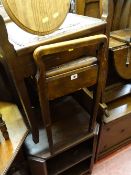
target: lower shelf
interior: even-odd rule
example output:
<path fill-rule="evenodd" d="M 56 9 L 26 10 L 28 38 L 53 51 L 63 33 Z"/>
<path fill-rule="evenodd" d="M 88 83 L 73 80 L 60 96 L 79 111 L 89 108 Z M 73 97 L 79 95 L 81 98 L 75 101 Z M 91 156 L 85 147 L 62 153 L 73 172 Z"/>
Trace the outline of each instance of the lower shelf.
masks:
<path fill-rule="evenodd" d="M 56 100 L 53 102 L 55 103 L 51 102 L 51 109 L 52 129 L 54 149 L 54 153 L 55 154 L 51 155 L 48 149 L 48 144 L 46 136 L 46 132 L 44 128 L 40 126 L 40 141 L 38 144 L 34 144 L 32 140 L 31 135 L 28 136 L 25 142 L 25 146 L 29 159 L 30 168 L 32 172 L 32 175 L 60 175 L 64 174 L 68 175 L 78 175 L 82 174 L 90 169 L 92 160 L 94 159 L 94 151 L 96 143 L 96 136 L 94 132 L 89 133 L 89 124 L 90 116 L 86 110 L 71 96 L 67 96 Z"/>
<path fill-rule="evenodd" d="M 131 92 L 131 83 L 126 84 L 122 83 L 117 83 L 110 86 L 107 86 L 105 93 L 105 103 L 108 103 L 123 97 L 130 94 Z"/>
<path fill-rule="evenodd" d="M 90 139 L 85 141 L 53 157 L 51 157 L 47 160 L 42 159 L 34 156 L 29 156 L 29 163 L 32 174 L 33 175 L 81 175 L 89 171 L 91 167 L 91 163 L 93 158 L 93 142 L 95 141 L 94 138 L 92 138 Z"/>
<path fill-rule="evenodd" d="M 53 140 L 54 148 L 54 155 L 59 153 L 67 149 L 72 146 L 73 146 L 85 140 L 87 140 L 87 138 L 91 138 L 93 135 L 93 133 L 89 133 L 89 122 L 90 116 L 79 104 L 76 100 L 74 100 L 72 96 L 68 96 L 65 98 L 63 98 L 58 101 L 53 108 L 54 113 L 52 111 L 53 117 L 52 115 L 53 120 L 52 127 Z M 49 150 L 47 138 L 45 129 L 42 127 L 40 127 L 40 140 L 38 144 L 34 144 L 32 140 L 32 136 L 30 134 L 27 138 L 25 142 L 25 145 L 27 152 L 28 155 L 33 155 L 46 159 L 51 156 L 49 152 Z"/>
<path fill-rule="evenodd" d="M 89 171 L 90 163 L 91 160 L 89 159 L 87 159 L 83 161 L 79 164 L 66 171 L 65 172 L 60 174 L 61 175 L 83 175 L 87 173 Z"/>
<path fill-rule="evenodd" d="M 93 153 L 93 138 L 90 139 L 77 145 L 70 149 L 65 151 L 60 154 L 56 155 L 58 156 L 53 157 L 50 159 L 46 161 L 47 169 L 49 175 L 54 175 L 61 174 L 61 172 L 65 171 L 75 166 L 85 160 L 92 157 Z"/>

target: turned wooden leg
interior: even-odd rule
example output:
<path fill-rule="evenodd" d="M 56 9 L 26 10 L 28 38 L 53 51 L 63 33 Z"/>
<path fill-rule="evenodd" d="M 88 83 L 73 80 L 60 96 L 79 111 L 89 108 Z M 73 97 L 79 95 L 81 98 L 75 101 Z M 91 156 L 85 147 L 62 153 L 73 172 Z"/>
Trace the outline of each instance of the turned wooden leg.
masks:
<path fill-rule="evenodd" d="M 0 113 L 0 129 L 5 140 L 8 140 L 9 138 L 9 136 L 6 125 L 2 118 L 2 115 Z"/>

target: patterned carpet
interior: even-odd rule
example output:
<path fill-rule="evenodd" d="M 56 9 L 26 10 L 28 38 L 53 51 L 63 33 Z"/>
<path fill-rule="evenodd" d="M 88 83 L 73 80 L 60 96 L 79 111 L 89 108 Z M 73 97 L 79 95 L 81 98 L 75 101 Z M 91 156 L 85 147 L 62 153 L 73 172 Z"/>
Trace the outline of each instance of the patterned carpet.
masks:
<path fill-rule="evenodd" d="M 131 175 L 131 144 L 127 146 L 118 151 L 110 156 L 109 156 L 106 158 L 98 162 L 94 167 L 92 175 Z"/>

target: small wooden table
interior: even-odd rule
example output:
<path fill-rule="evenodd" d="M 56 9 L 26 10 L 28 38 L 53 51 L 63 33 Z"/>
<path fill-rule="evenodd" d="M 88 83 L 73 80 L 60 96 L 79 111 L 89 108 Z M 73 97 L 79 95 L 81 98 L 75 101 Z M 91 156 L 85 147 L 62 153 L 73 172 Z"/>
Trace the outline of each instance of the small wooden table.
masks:
<path fill-rule="evenodd" d="M 0 134 L 0 175 L 5 175 L 8 170 L 11 164 L 14 160 L 16 156 L 22 145 L 22 144 L 26 137 L 28 133 L 28 129 L 27 129 L 23 120 L 20 112 L 18 108 L 15 104 L 3 102 L 0 102 L 0 111 L 2 115 L 3 120 L 5 121 L 8 129 L 10 139 L 5 141 L 1 133 Z"/>
<path fill-rule="evenodd" d="M 34 94 L 36 94 L 36 98 L 38 93 L 34 93 L 29 95 L 28 91 L 29 92 L 36 92 L 35 82 L 36 66 L 34 62 L 33 55 L 34 50 L 39 46 L 58 42 L 70 40 L 87 36 L 91 36 L 97 34 L 106 34 L 106 22 L 100 19 L 73 14 L 69 13 L 66 18 L 59 30 L 51 34 L 44 36 L 38 37 L 40 36 L 30 34 L 24 31 L 17 26 L 12 21 L 5 23 L 0 16 L 0 34 L 1 32 L 0 42 L 1 56 L 4 63 L 4 61 L 8 64 L 8 68 L 4 67 L 7 73 L 10 69 L 11 75 L 9 75 L 9 80 L 14 80 L 17 88 L 14 88 L 14 85 L 11 81 L 12 87 L 12 93 L 18 93 L 13 96 L 18 96 L 22 103 L 25 114 L 23 112 L 23 116 L 27 121 L 27 117 L 30 122 L 31 126 L 29 127 L 32 129 L 33 139 L 35 143 L 38 143 L 38 138 L 39 134 L 38 132 L 38 128 L 36 124 L 37 116 L 36 118 L 34 112 L 30 106 L 37 106 L 36 102 L 38 100 L 34 98 Z M 87 54 L 87 48 L 81 48 L 81 50 L 75 49 L 72 54 L 62 53 L 61 58 L 59 58 L 54 53 L 54 56 L 46 60 L 46 65 L 48 71 L 51 68 L 59 65 L 68 62 L 68 60 L 72 60 L 82 56 Z M 92 49 L 88 49 L 88 55 L 91 55 L 95 53 L 91 45 Z M 30 83 L 33 85 L 26 85 Z"/>

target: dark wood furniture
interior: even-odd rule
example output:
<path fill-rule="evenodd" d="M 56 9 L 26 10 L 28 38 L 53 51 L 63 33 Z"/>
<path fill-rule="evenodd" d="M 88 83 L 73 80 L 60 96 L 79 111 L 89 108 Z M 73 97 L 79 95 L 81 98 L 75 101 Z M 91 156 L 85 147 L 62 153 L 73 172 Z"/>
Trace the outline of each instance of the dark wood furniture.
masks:
<path fill-rule="evenodd" d="M 131 142 L 131 129 L 130 125 L 131 119 L 131 99 L 130 95 L 129 95 L 118 99 L 117 99 L 108 103 L 106 103 L 108 107 L 108 117 L 104 115 L 102 123 L 101 122 L 100 137 L 97 151 L 97 155 L 96 159 L 98 160 L 113 152 L 117 150 L 121 147 Z M 125 89 L 128 88 L 130 92 L 131 88 L 131 84 L 127 85 L 126 85 Z"/>
<path fill-rule="evenodd" d="M 105 93 L 105 102 L 107 106 L 108 112 L 108 117 L 105 117 L 105 115 L 102 115 L 102 117 L 99 141 L 97 153 L 97 159 L 99 159 L 105 156 L 123 146 L 131 141 L 130 121 L 131 119 L 131 83 L 130 84 L 131 76 L 130 51 L 130 43 L 124 41 L 124 38 L 128 39 L 131 35 L 131 30 L 129 29 L 122 29 L 124 30 L 120 30 L 113 32 L 111 32 L 109 56 L 110 60 L 109 70 L 112 69 L 111 73 L 110 71 L 108 78 L 114 76 L 114 79 L 110 78 L 111 79 L 108 79 L 109 86 L 107 86 Z"/>
<path fill-rule="evenodd" d="M 53 44 L 38 47 L 34 52 L 34 56 L 37 67 L 37 72 L 36 77 L 38 86 L 38 90 L 40 102 L 40 106 L 42 111 L 42 118 L 45 128 L 42 127 L 42 122 L 40 122 L 40 142 L 35 145 L 29 135 L 25 142 L 25 146 L 28 155 L 30 168 L 32 175 L 41 174 L 45 175 L 66 174 L 91 174 L 93 166 L 97 140 L 98 128 L 96 124 L 96 120 L 99 103 L 102 99 L 103 90 L 105 85 L 105 78 L 102 74 L 106 74 L 106 68 L 107 66 L 106 57 L 107 39 L 105 35 L 96 35 L 92 36 Z M 76 57 L 76 59 L 72 61 L 68 60 L 66 63 L 54 66 L 47 70 L 47 66 L 45 61 L 47 57 L 57 55 L 58 59 L 65 51 L 68 54 L 78 49 L 89 46 L 99 45 L 97 53 L 98 61 L 97 58 L 88 56 L 84 57 Z M 83 93 L 83 87 L 91 86 L 95 84 L 98 84 L 93 94 L 94 98 L 93 107 L 89 113 L 86 107 L 81 105 L 77 99 L 77 93 Z"/>
<path fill-rule="evenodd" d="M 109 65 L 108 72 L 107 85 L 105 93 L 105 100 L 104 100 L 106 104 L 102 104 L 100 113 L 100 117 L 98 119 L 101 124 L 100 130 L 100 134 L 98 148 L 96 157 L 99 159 L 107 155 L 113 151 L 126 144 L 129 143 L 131 135 L 129 127 L 130 120 L 131 114 L 130 107 L 131 85 L 130 81 L 131 79 L 131 71 L 130 56 L 131 48 L 130 50 L 131 24 L 131 0 L 125 0 L 121 1 L 117 0 L 112 0 L 110 1 L 105 1 L 110 3 L 109 17 L 107 21 L 108 23 L 108 31 L 111 31 L 110 35 L 109 46 Z M 78 13 L 81 14 L 96 17 L 101 17 L 101 13 L 102 7 L 99 11 L 99 7 L 101 4 L 102 0 L 77 0 L 76 8 Z M 122 111 L 121 115 L 118 115 L 117 111 Z M 91 101 L 90 97 L 87 101 Z M 125 105 L 128 108 L 124 108 Z"/>
<path fill-rule="evenodd" d="M 4 102 L 0 102 L 0 112 L 2 115 L 3 120 L 7 123 L 6 124 L 8 131 L 9 135 L 9 139 L 7 140 L 4 139 L 0 133 L 0 141 L 1 139 L 0 148 L 0 173 L 1 175 L 5 175 L 9 169 L 11 165 L 22 145 L 28 133 L 28 130 L 24 123 L 23 118 L 18 108 L 15 104 Z"/>
<path fill-rule="evenodd" d="M 109 30 L 107 31 L 113 31 L 126 28 L 130 28 L 131 26 L 131 19 L 130 21 L 131 13 L 131 4 L 130 0 L 125 0 L 121 1 L 117 0 L 76 0 L 76 10 L 77 14 L 79 14 L 93 17 L 100 18 L 104 18 L 106 17 L 107 22 L 108 20 L 108 24 Z M 108 13 L 108 17 L 107 15 Z"/>
<path fill-rule="evenodd" d="M 98 111 L 99 104 L 101 100 L 105 83 L 106 77 L 102 77 L 104 73 L 106 75 L 107 62 L 106 57 L 107 40 L 105 35 L 94 35 L 94 36 L 63 42 L 38 47 L 34 52 L 34 56 L 37 67 L 37 72 L 36 76 L 38 87 L 38 91 L 43 120 L 45 125 L 46 130 L 49 143 L 49 149 L 53 155 L 54 154 L 53 147 L 52 129 L 52 124 L 51 120 L 50 113 L 49 101 L 59 98 L 79 90 L 79 89 L 92 86 L 97 82 L 97 86 L 95 89 L 94 94 L 94 103 L 89 123 L 90 132 L 93 131 L 96 124 L 96 119 Z M 47 71 L 46 65 L 44 60 L 48 57 L 57 54 L 58 58 L 63 52 L 67 52 L 69 54 L 74 50 L 89 46 L 99 46 L 96 57 L 89 57 L 89 56 L 77 58 L 75 60 L 67 62 L 67 63 L 54 66 Z M 98 70 L 96 74 L 96 66 L 98 63 Z"/>
<path fill-rule="evenodd" d="M 86 17 L 84 17 L 72 14 L 68 14 L 68 15 L 62 27 L 56 32 L 47 36 L 38 37 L 38 36 L 27 33 L 22 30 L 18 27 L 12 22 L 7 22 L 5 27 L 4 21 L 0 18 L 1 27 L 0 29 L 2 34 L 0 43 L 1 49 L 1 53 L 3 62 L 5 61 L 8 65 L 13 80 L 16 88 L 16 91 L 13 90 L 13 92 L 17 92 L 18 95 L 24 110 L 23 116 L 29 121 L 30 127 L 33 134 L 33 138 L 35 142 L 38 142 L 38 130 L 36 122 L 37 116 L 34 111 L 34 107 L 36 106 L 36 102 L 35 95 L 36 89 L 33 90 L 33 86 L 35 87 L 34 79 L 36 71 L 36 66 L 33 59 L 33 53 L 34 49 L 41 45 L 63 41 L 82 37 L 102 33 L 106 33 L 106 22 L 102 20 Z M 58 59 L 55 55 L 51 58 L 47 58 L 46 62 L 48 69 L 53 65 L 55 66 L 59 64 L 66 63 L 70 59 L 74 60 L 77 57 L 84 55 L 86 49 L 81 48 L 79 51 L 75 50 L 69 55 L 66 52 L 62 54 L 61 59 Z M 94 52 L 95 53 L 92 49 L 88 49 L 89 54 Z M 71 25 L 70 20 L 74 22 Z M 77 27 L 77 32 L 76 30 Z M 7 33 L 8 30 L 8 35 Z"/>
<path fill-rule="evenodd" d="M 32 174 L 73 174 L 91 173 L 94 162 L 94 158 L 96 149 L 96 142 L 98 131 L 98 126 L 96 126 L 96 117 L 98 108 L 98 104 L 102 99 L 106 76 L 102 76 L 102 74 L 106 74 L 106 69 L 105 60 L 100 60 L 105 58 L 104 51 L 107 47 L 103 48 L 103 41 L 99 38 L 91 37 L 88 42 L 89 46 L 87 47 L 84 43 L 83 47 L 78 46 L 73 50 L 69 48 L 70 52 L 65 50 L 59 54 L 57 53 L 47 55 L 44 60 L 46 67 L 46 72 L 53 74 L 52 68 L 63 65 L 63 70 L 65 69 L 64 65 L 68 65 L 69 60 L 71 61 L 70 68 L 74 69 L 73 66 L 77 59 L 90 55 L 92 59 L 88 60 L 85 68 L 85 72 L 80 74 L 85 80 L 89 80 L 84 84 L 79 80 L 73 88 L 73 83 L 68 95 L 51 101 L 50 108 L 52 123 L 53 150 L 50 152 L 44 128 L 49 126 L 42 123 L 41 116 L 37 113 L 40 111 L 38 98 L 37 97 L 37 92 L 35 81 L 35 77 L 37 68 L 33 58 L 33 53 L 36 48 L 43 45 L 89 36 L 99 34 L 107 34 L 106 22 L 101 19 L 97 19 L 89 17 L 84 17 L 72 14 L 68 14 L 64 24 L 59 28 L 61 29 L 47 36 L 37 37 L 39 36 L 28 34 L 15 25 L 13 22 L 9 21 L 5 24 L 1 17 L 0 22 L 1 26 L 0 31 L 2 34 L 0 41 L 1 53 L 3 62 L 6 62 L 10 71 L 12 78 L 14 82 L 17 94 L 18 95 L 24 110 L 25 118 L 29 120 L 30 128 L 33 134 L 33 138 L 35 142 L 38 142 L 38 133 L 40 137 L 38 144 L 34 144 L 30 134 L 27 138 L 25 144 L 29 158 L 29 162 L 32 170 Z M 75 96 L 72 92 L 84 86 L 90 86 L 97 83 L 98 87 L 94 91 L 94 102 L 95 106 L 91 108 L 90 115 L 84 106 L 79 104 Z M 85 62 L 83 65 L 82 60 L 79 60 L 80 66 L 77 62 L 77 65 L 79 70 L 81 65 L 85 66 Z M 89 121 L 92 116 L 91 129 L 89 133 Z M 58 87 L 57 83 L 54 85 L 50 83 L 50 87 Z M 58 162 L 60 166 L 54 167 L 54 162 Z M 93 59 L 98 56 L 99 60 L 95 63 L 96 59 Z M 97 40 L 101 43 L 98 47 L 97 45 Z M 87 76 L 88 72 L 91 77 Z M 37 78 L 40 76 L 37 73 Z M 65 92 L 60 95 L 65 95 Z M 97 78 L 97 72 L 99 76 Z M 88 62 L 90 66 L 88 67 Z M 53 152 L 53 155 L 50 154 Z M 71 44 L 72 48 L 73 44 Z M 41 93 L 40 98 L 41 100 Z"/>
<path fill-rule="evenodd" d="M 95 128 L 94 132 L 90 133 L 86 132 L 88 131 L 87 122 L 85 117 L 79 113 L 80 116 L 71 117 L 70 116 L 71 120 L 67 119 L 63 120 L 63 122 L 59 123 L 59 126 L 63 127 L 63 129 L 62 134 L 65 136 L 60 138 L 56 132 L 55 137 L 55 141 L 56 147 L 60 141 L 64 139 L 65 143 L 68 144 L 68 147 L 63 146 L 54 156 L 50 156 L 50 152 L 48 150 L 48 142 L 43 141 L 43 136 L 45 136 L 45 131 L 41 130 L 40 138 L 40 142 L 36 145 L 34 145 L 30 136 L 26 139 L 26 147 L 27 151 L 30 156 L 28 156 L 31 173 L 33 175 L 38 175 L 42 174 L 42 175 L 69 174 L 74 175 L 87 174 L 91 174 L 94 162 L 94 158 L 96 149 L 97 137 L 98 128 Z M 71 130 L 64 129 L 64 124 L 66 124 L 67 122 L 69 126 L 73 126 L 69 129 Z M 54 125 L 53 129 L 55 130 L 58 126 L 58 122 Z M 78 129 L 76 126 L 77 123 Z M 81 127 L 81 131 L 80 133 L 80 129 Z M 70 135 L 70 140 L 69 138 Z"/>
<path fill-rule="evenodd" d="M 118 75 L 123 79 L 127 80 L 127 81 L 131 79 L 131 28 L 125 28 L 127 29 L 123 29 L 111 32 L 110 37 L 110 48 L 109 46 L 110 52 L 110 59 L 112 59 L 112 62 Z"/>
<path fill-rule="evenodd" d="M 98 86 L 97 91 L 94 97 L 97 97 L 95 102 L 95 109 L 92 108 L 91 114 L 93 110 L 95 112 L 91 116 L 86 109 L 80 105 L 72 94 L 51 101 L 51 110 L 53 115 L 52 119 L 53 123 L 52 128 L 52 134 L 54 143 L 53 156 L 51 155 L 48 144 L 45 131 L 41 117 L 38 113 L 40 111 L 39 102 L 37 104 L 37 92 L 35 82 L 35 76 L 37 69 L 33 59 L 33 51 L 39 46 L 47 44 L 79 38 L 87 36 L 106 33 L 106 22 L 100 19 L 96 19 L 72 14 L 68 14 L 64 24 L 62 25 L 60 29 L 54 33 L 44 37 L 40 37 L 26 33 L 18 27 L 13 22 L 9 22 L 5 24 L 1 17 L 0 21 L 2 37 L 1 37 L 0 41 L 2 60 L 6 62 L 8 66 L 17 91 L 16 91 L 21 101 L 26 115 L 24 117 L 29 119 L 29 123 L 34 137 L 34 141 L 38 143 L 38 129 L 39 131 L 39 144 L 34 144 L 30 135 L 28 136 L 25 143 L 30 164 L 32 170 L 32 174 L 73 174 L 80 174 L 86 172 L 91 173 L 94 162 L 94 158 L 96 149 L 96 142 L 98 131 L 98 126 L 95 125 L 96 121 L 95 120 L 97 113 L 98 104 L 99 100 L 102 101 L 101 96 L 102 98 L 105 81 L 105 77 L 99 79 L 102 75 L 101 68 L 106 65 L 101 64 L 100 60 L 104 58 L 102 54 L 104 54 L 103 44 L 97 47 L 97 38 L 90 38 L 90 44 L 96 45 L 79 47 L 69 51 L 64 51 L 60 54 L 55 53 L 47 56 L 44 60 L 46 65 L 46 71 L 50 72 L 51 67 L 56 67 L 60 65 L 68 64 L 69 60 L 75 63 L 76 59 L 89 55 L 94 58 L 97 56 L 97 50 L 99 54 L 97 58 L 100 58 L 97 63 L 93 62 L 97 59 L 90 60 L 89 67 L 82 76 L 90 80 L 87 83 L 89 87 L 97 82 Z M 92 128 L 92 132 L 89 132 L 89 118 L 93 116 Z M 53 167 L 55 162 L 60 162 L 58 167 Z M 79 83 L 83 86 L 82 81 L 78 81 L 77 88 L 80 88 Z M 100 75 L 97 80 L 97 72 Z M 106 74 L 106 69 L 104 69 L 104 74 Z M 86 75 L 90 72 L 90 77 Z M 73 68 L 73 64 L 69 66 Z M 101 44 L 101 40 L 98 40 Z M 72 90 L 68 92 L 72 93 Z"/>

